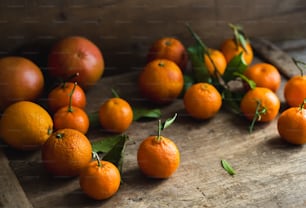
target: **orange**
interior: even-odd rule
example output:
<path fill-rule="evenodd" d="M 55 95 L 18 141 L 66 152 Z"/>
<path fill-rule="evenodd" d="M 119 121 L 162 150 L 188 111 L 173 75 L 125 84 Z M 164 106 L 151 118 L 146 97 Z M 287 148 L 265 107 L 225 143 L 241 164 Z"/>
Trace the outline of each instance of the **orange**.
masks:
<path fill-rule="evenodd" d="M 296 107 L 300 105 L 306 97 L 306 75 L 302 76 L 298 75 L 300 76 L 295 76 L 290 79 L 285 85 L 284 90 L 284 95 L 285 99 L 289 106 L 294 107 Z M 305 109 L 305 104 L 304 107 Z"/>
<path fill-rule="evenodd" d="M 184 106 L 186 110 L 193 118 L 200 119 L 207 119 L 213 117 L 220 109 L 222 105 L 222 98 L 220 94 L 214 86 L 210 84 L 200 82 L 202 83 L 198 83 L 194 84 L 189 88 L 187 90 L 184 96 Z"/>
<path fill-rule="evenodd" d="M 280 134 L 281 138 L 282 138 L 288 142 L 294 144 L 305 144 L 306 142 L 306 109 L 303 108 L 304 104 L 302 106 L 298 107 L 292 107 L 282 112 L 278 119 L 277 125 L 279 134 Z"/>
<path fill-rule="evenodd" d="M 187 62 L 187 53 L 185 48 L 181 41 L 175 38 L 171 37 L 165 37 L 159 39 L 154 42 L 149 50 L 149 52 L 147 56 L 147 62 L 150 62 L 155 59 L 166 59 L 170 60 L 174 62 L 183 70 L 186 68 Z"/>
<path fill-rule="evenodd" d="M 1 118 L 0 123 L 0 136 L 2 140 L 12 147 L 21 150 L 32 150 L 40 148 L 46 141 L 52 132 L 53 128 L 53 123 L 52 119 L 46 110 L 39 105 L 35 103 L 28 101 L 20 101 L 13 104 L 6 108 Z"/>
<path fill-rule="evenodd" d="M 102 127 L 108 131 L 115 133 L 121 133 L 128 129 L 131 124 L 133 120 L 133 111 L 129 103 L 125 100 L 121 98 L 115 97 L 116 98 L 111 98 L 106 101 L 100 106 L 99 113 L 99 120 Z"/>
<path fill-rule="evenodd" d="M 280 107 L 280 101 L 276 94 L 268 88 L 256 87 L 255 88 L 248 91 L 247 92 L 243 97 L 241 101 L 240 106 L 241 111 L 249 120 L 253 120 L 254 117 L 256 113 L 256 109 L 258 109 L 258 112 L 261 112 L 259 116 L 258 117 L 257 121 L 262 122 L 268 122 L 273 120 L 277 115 L 279 111 Z"/>
<path fill-rule="evenodd" d="M 61 108 L 69 105 L 70 95 L 71 92 L 74 87 L 75 83 L 69 82 L 64 82 L 53 89 L 49 92 L 48 97 L 48 107 L 50 111 L 50 112 L 54 113 L 55 112 Z M 72 105 L 76 107 L 78 107 L 84 109 L 86 105 L 86 95 L 82 88 L 78 85 L 75 88 L 72 98 Z"/>
<path fill-rule="evenodd" d="M 147 64 L 141 72 L 139 76 L 138 85 L 143 96 L 153 102 L 159 104 L 163 104 L 171 102 L 177 98 L 180 94 L 183 88 L 184 81 L 182 72 L 178 66 L 172 61 L 165 59 L 155 59 Z"/>
<path fill-rule="evenodd" d="M 66 106 L 61 108 L 54 114 L 53 118 L 54 124 L 54 128 L 55 130 L 67 128 L 74 129 L 79 131 L 84 134 L 86 134 L 89 128 L 89 120 L 88 116 L 84 110 L 80 108 L 72 106 Z"/>
<path fill-rule="evenodd" d="M 208 51 L 210 55 L 210 59 L 207 54 L 204 55 L 204 61 L 207 68 L 210 74 L 214 76 L 215 74 L 215 67 L 220 75 L 223 75 L 225 71 L 227 64 L 227 62 L 223 54 L 218 50 L 213 49 L 209 49 Z M 211 57 L 212 61 L 210 60 Z M 213 60 L 213 64 L 212 62 Z"/>
<path fill-rule="evenodd" d="M 72 106 L 72 100 L 77 84 L 75 83 L 73 88 L 69 96 L 69 105 L 61 108 L 57 111 L 56 112 L 53 117 L 54 123 L 54 128 L 57 130 L 66 128 L 75 129 L 85 134 L 87 133 L 89 126 L 89 120 L 88 116 L 84 110 L 78 107 Z"/>
<path fill-rule="evenodd" d="M 44 79 L 43 74 L 38 66 L 28 59 L 21 57 L 5 57 L 0 59 L 0 86 L 1 90 L 0 97 L 0 111 L 4 110 L 7 107 L 11 104 L 18 101 L 35 101 L 41 94 L 43 90 L 44 86 Z"/>
<path fill-rule="evenodd" d="M 115 194 L 118 190 L 120 186 L 120 173 L 117 167 L 110 162 L 106 161 L 92 161 L 81 171 L 79 179 L 80 186 L 84 193 L 90 197 L 97 200 L 103 200 L 109 198 Z"/>
<path fill-rule="evenodd" d="M 228 39 L 224 41 L 221 46 L 221 51 L 224 55 L 226 60 L 227 60 L 227 63 L 229 63 L 233 57 L 241 53 L 242 51 L 244 61 L 245 61 L 247 65 L 251 64 L 254 55 L 253 54 L 253 50 L 250 43 L 248 41 L 246 44 L 246 51 L 239 45 L 237 46 L 234 39 Z"/>
<path fill-rule="evenodd" d="M 257 87 L 263 87 L 268 88 L 275 92 L 279 89 L 281 82 L 281 76 L 277 69 L 277 68 L 270 64 L 261 62 L 253 65 L 249 67 L 244 71 L 244 75 L 255 82 Z"/>
<path fill-rule="evenodd" d="M 137 155 L 137 159 L 138 163 L 140 169 L 146 176 L 154 178 L 161 178 L 161 179 L 170 177 L 177 169 L 179 167 L 180 159 L 180 154 L 178 149 L 176 145 L 173 141 L 168 138 L 161 136 L 160 137 L 156 136 L 151 136 L 143 140 L 138 149 Z"/>
<path fill-rule="evenodd" d="M 52 48 L 49 54 L 48 59 L 48 71 L 51 76 L 65 80 L 69 77 L 79 72 L 80 76 L 74 77 L 73 82 L 77 82 L 83 89 L 87 89 L 93 86 L 100 79 L 103 74 L 104 70 L 104 61 L 102 53 L 98 47 L 98 46 L 88 39 L 84 37 L 78 36 L 70 36 L 56 42 Z"/>
<path fill-rule="evenodd" d="M 86 136 L 80 132 L 76 130 L 72 129 L 60 129 L 53 133 L 48 139 L 43 146 L 41 152 L 42 156 L 42 160 L 45 167 L 50 173 L 56 176 L 75 176 L 79 175 L 81 170 L 86 167 L 92 158 L 92 148 L 91 144 Z"/>

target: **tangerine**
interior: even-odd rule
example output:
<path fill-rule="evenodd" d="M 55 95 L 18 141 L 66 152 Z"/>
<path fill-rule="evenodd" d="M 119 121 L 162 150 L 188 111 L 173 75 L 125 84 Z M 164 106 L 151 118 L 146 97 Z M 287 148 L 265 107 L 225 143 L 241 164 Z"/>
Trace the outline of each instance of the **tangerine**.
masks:
<path fill-rule="evenodd" d="M 291 107 L 282 112 L 278 119 L 277 126 L 279 134 L 283 139 L 290 143 L 295 144 L 305 144 L 306 142 L 306 109 L 304 109 L 304 105 L 305 101 L 301 106 L 297 107 Z"/>
<path fill-rule="evenodd" d="M 303 101 L 306 97 L 306 75 L 300 76 L 302 75 L 298 75 L 291 78 L 286 83 L 284 89 L 284 95 L 285 99 L 289 106 L 294 107 L 298 107 Z M 305 104 L 304 107 L 305 109 Z"/>
<path fill-rule="evenodd" d="M 180 154 L 178 149 L 176 145 L 173 141 L 168 138 L 161 136 L 150 136 L 142 141 L 138 149 L 137 158 L 138 164 L 141 170 L 146 176 L 154 178 L 161 178 L 161 179 L 170 177 L 177 169 L 179 167 L 180 159 Z"/>
<path fill-rule="evenodd" d="M 277 115 L 279 111 L 280 107 L 280 101 L 276 94 L 271 90 L 267 88 L 259 87 L 254 87 L 256 88 L 248 90 L 246 93 L 242 98 L 240 105 L 241 112 L 245 115 L 247 119 L 252 120 L 253 120 L 256 115 L 256 121 L 263 122 L 268 122 L 273 120 Z"/>
<path fill-rule="evenodd" d="M 80 132 L 76 130 L 72 129 L 61 129 L 54 132 L 43 145 L 41 150 L 42 160 L 45 167 L 50 173 L 56 176 L 65 176 L 70 177 L 79 175 L 81 170 L 86 167 L 92 158 L 92 148 L 91 144 L 86 136 Z"/>
<path fill-rule="evenodd" d="M 220 109 L 222 105 L 222 98 L 220 94 L 216 88 L 212 85 L 208 83 L 205 83 L 201 82 L 199 83 L 193 84 L 192 86 L 188 88 L 185 94 L 183 99 L 184 101 L 184 106 L 186 110 L 193 118 L 200 119 L 207 119 L 213 117 Z"/>
<path fill-rule="evenodd" d="M 123 99 L 118 97 L 114 97 L 109 99 L 103 103 L 100 107 L 99 112 L 99 121 L 102 127 L 108 131 L 115 133 L 121 133 L 127 129 L 128 129 L 131 124 L 133 120 L 133 111 L 130 105 L 127 101 Z"/>
<path fill-rule="evenodd" d="M 249 79 L 253 80 L 256 84 L 257 87 L 265 87 L 270 89 L 274 92 L 275 92 L 279 89 L 281 82 L 281 76 L 277 68 L 270 64 L 261 62 L 253 65 L 249 67 L 244 71 L 244 75 Z"/>
<path fill-rule="evenodd" d="M 223 75 L 225 71 L 227 64 L 227 62 L 223 54 L 218 50 L 212 49 L 208 49 L 209 55 L 209 56 L 206 53 L 204 56 L 204 61 L 207 68 L 210 74 L 214 76 L 215 74 L 215 69 L 217 69 L 218 73 L 221 75 Z M 210 58 L 208 57 L 210 56 Z M 213 60 L 213 64 L 212 62 Z"/>
<path fill-rule="evenodd" d="M 70 99 L 70 95 L 74 87 L 75 83 L 71 82 L 64 82 L 53 89 L 49 92 L 47 101 L 48 103 L 48 108 L 50 112 L 54 113 L 61 108 L 69 105 Z M 83 89 L 78 85 L 77 85 L 72 96 L 72 105 L 76 107 L 78 107 L 84 109 L 86 105 L 86 95 Z"/>
<path fill-rule="evenodd" d="M 179 96 L 183 88 L 184 81 L 182 72 L 178 66 L 172 61 L 165 59 L 155 59 L 147 64 L 141 72 L 139 76 L 138 84 L 142 95 L 151 101 L 159 104 L 163 104 L 171 102 Z"/>
<path fill-rule="evenodd" d="M 238 55 L 242 52 L 242 56 L 247 65 L 251 64 L 254 55 L 253 54 L 253 50 L 251 45 L 250 42 L 247 42 L 246 45 L 246 49 L 245 51 L 241 45 L 237 45 L 234 39 L 228 39 L 224 41 L 221 46 L 221 51 L 224 55 L 225 59 L 226 59 L 227 63 L 229 63 L 233 57 Z"/>
<path fill-rule="evenodd" d="M 117 167 L 110 162 L 106 161 L 100 161 L 98 158 L 98 161 L 92 161 L 81 171 L 79 179 L 80 186 L 84 193 L 90 197 L 97 200 L 103 200 L 109 198 L 115 194 L 118 190 L 120 186 L 120 173 Z"/>
<path fill-rule="evenodd" d="M 152 45 L 147 56 L 147 62 L 150 62 L 155 59 L 166 59 L 170 60 L 174 62 L 179 66 L 181 70 L 185 70 L 187 63 L 187 52 L 184 46 L 181 41 L 175 38 L 171 37 L 163 37 L 163 38 L 156 40 Z"/>

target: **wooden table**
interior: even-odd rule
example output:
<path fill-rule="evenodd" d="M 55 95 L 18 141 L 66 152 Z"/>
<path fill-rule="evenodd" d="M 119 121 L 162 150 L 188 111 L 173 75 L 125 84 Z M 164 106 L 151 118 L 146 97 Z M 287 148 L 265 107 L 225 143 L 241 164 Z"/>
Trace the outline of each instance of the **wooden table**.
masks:
<path fill-rule="evenodd" d="M 266 207 L 272 208 L 277 207 L 306 207 L 306 154 L 305 147 L 291 145 L 280 139 L 276 126 L 276 120 L 267 124 L 256 125 L 253 134 L 248 132 L 248 121 L 223 109 L 212 119 L 205 121 L 196 121 L 186 114 L 181 98 L 169 105 L 161 107 L 162 119 L 169 117 L 178 112 L 178 117 L 175 123 L 162 133 L 176 142 L 181 152 L 181 163 L 176 173 L 170 178 L 166 180 L 155 180 L 144 177 L 138 168 L 136 158 L 137 149 L 141 141 L 149 135 L 155 134 L 157 121 L 134 122 L 130 128 L 125 132 L 130 138 L 127 144 L 125 153 L 122 178 L 123 182 L 117 194 L 107 201 L 95 201 L 85 196 L 80 189 L 77 178 L 67 179 L 51 177 L 42 166 L 40 155 L 40 151 L 21 153 L 8 148 L 3 143 L 0 155 L 0 186 L 2 190 L 0 196 L 0 207 L 33 207 L 37 208 L 50 207 L 144 207 L 148 208 L 161 207 Z M 139 71 L 127 74 L 102 78 L 98 84 L 87 93 L 88 99 L 87 112 L 96 111 L 104 100 L 111 96 L 111 88 L 118 90 L 121 96 L 133 103 L 138 103 L 142 100 L 137 89 L 136 82 Z M 306 41 L 302 40 L 297 45 L 295 41 L 278 44 L 291 55 L 301 59 L 306 55 L 306 46 L 300 47 Z M 102 139 L 106 136 L 101 128 L 90 129 L 88 136 L 90 140 Z M 230 176 L 220 165 L 220 159 L 226 159 L 236 171 L 236 175 Z M 283 103 L 283 84 L 278 93 Z"/>

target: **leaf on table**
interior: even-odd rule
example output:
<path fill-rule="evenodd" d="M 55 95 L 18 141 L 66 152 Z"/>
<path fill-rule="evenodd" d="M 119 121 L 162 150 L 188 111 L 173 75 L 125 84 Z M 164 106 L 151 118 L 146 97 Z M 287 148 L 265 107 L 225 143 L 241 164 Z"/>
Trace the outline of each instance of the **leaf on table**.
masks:
<path fill-rule="evenodd" d="M 124 135 L 122 135 L 115 145 L 104 155 L 102 159 L 107 161 L 111 162 L 117 166 L 120 172 L 121 173 L 122 173 L 123 157 L 124 159 L 123 154 L 125 149 L 126 141 L 128 140 L 128 136 Z"/>
<path fill-rule="evenodd" d="M 139 108 L 133 108 L 133 120 L 136 121 L 142 118 L 159 118 L 161 116 L 161 112 L 160 109 L 155 108 L 155 109 Z"/>
<path fill-rule="evenodd" d="M 114 146 L 122 140 L 123 140 L 128 136 L 122 135 L 114 135 L 116 136 L 111 136 L 104 138 L 100 140 L 94 141 L 91 142 L 92 148 L 93 151 L 99 153 L 106 153 L 110 151 Z"/>
<path fill-rule="evenodd" d="M 169 118 L 164 122 L 163 123 L 161 126 L 161 130 L 163 130 L 171 125 L 175 120 L 177 116 L 177 113 L 175 113 L 175 115 L 171 118 Z"/>
<path fill-rule="evenodd" d="M 227 174 L 234 175 L 236 174 L 235 171 L 231 166 L 226 160 L 222 159 L 221 162 L 222 167 L 229 173 Z"/>

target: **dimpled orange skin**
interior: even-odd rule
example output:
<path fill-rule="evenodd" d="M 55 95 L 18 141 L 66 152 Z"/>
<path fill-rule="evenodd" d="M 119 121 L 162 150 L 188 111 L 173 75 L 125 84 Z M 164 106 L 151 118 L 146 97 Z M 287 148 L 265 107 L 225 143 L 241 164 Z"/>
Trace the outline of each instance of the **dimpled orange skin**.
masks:
<path fill-rule="evenodd" d="M 255 88 L 248 91 L 243 97 L 240 104 L 240 108 L 242 112 L 246 117 L 247 119 L 252 120 L 255 114 L 257 106 L 257 101 L 260 101 L 261 105 L 267 109 L 267 111 L 265 114 L 261 114 L 261 119 L 257 121 L 260 122 L 268 122 L 273 120 L 278 114 L 280 107 L 280 101 L 276 94 L 268 88 L 256 87 Z"/>
<path fill-rule="evenodd" d="M 294 144 L 300 145 L 301 144 L 305 144 L 306 142 L 306 111 L 304 108 L 296 107 L 292 107 L 282 112 L 278 119 L 277 128 L 278 126 L 278 131 L 281 137 L 282 138 L 288 142 Z"/>
<path fill-rule="evenodd" d="M 155 59 L 147 64 L 141 72 L 139 76 L 138 84 L 142 95 L 151 101 L 158 104 L 164 104 L 169 103 L 175 100 L 180 94 L 183 88 L 184 81 L 182 72 L 178 66 L 172 61 L 164 59 Z"/>
<path fill-rule="evenodd" d="M 247 65 L 251 64 L 254 55 L 253 54 L 253 50 L 250 43 L 248 41 L 246 45 L 246 50 L 245 52 L 241 46 L 239 46 L 237 47 L 235 43 L 234 39 L 226 39 L 221 46 L 221 51 L 224 55 L 226 59 L 228 64 L 232 58 L 237 55 L 243 52 L 243 57 Z"/>
<path fill-rule="evenodd" d="M 279 89 L 281 82 L 281 76 L 277 69 L 277 68 L 270 64 L 266 63 L 258 63 L 249 67 L 244 71 L 244 75 L 255 82 L 257 87 L 265 87 L 270 89 L 274 92 L 275 92 Z"/>
<path fill-rule="evenodd" d="M 70 177 L 79 175 L 81 170 L 88 165 L 92 158 L 92 148 L 91 144 L 86 136 L 80 132 L 76 130 L 72 129 L 60 129 L 53 133 L 44 144 L 41 151 L 42 156 L 42 160 L 45 167 L 50 173 L 56 176 L 65 176 Z"/>
<path fill-rule="evenodd" d="M 284 91 L 284 95 L 285 99 L 289 106 L 294 107 L 296 107 L 300 105 L 306 97 L 306 77 L 305 75 L 303 76 L 296 76 L 291 78 L 285 85 Z M 306 105 L 304 105 L 304 108 L 306 108 Z"/>
<path fill-rule="evenodd" d="M 80 186 L 84 193 L 90 197 L 97 200 L 103 200 L 109 198 L 115 194 L 118 190 L 120 186 L 120 179 L 121 181 L 120 173 L 117 167 L 111 163 L 107 161 L 100 161 L 101 165 L 99 167 L 97 161 L 92 161 L 81 171 L 79 180 Z"/>
<path fill-rule="evenodd" d="M 137 154 L 137 159 L 139 167 L 144 174 L 149 177 L 156 178 L 165 179 L 163 178 L 168 178 L 176 171 L 179 166 L 180 162 L 180 155 L 179 151 L 177 147 L 173 141 L 165 137 L 161 136 L 160 140 L 155 139 L 158 136 L 151 136 L 142 141 L 139 147 Z"/>
<path fill-rule="evenodd" d="M 133 120 L 133 111 L 129 103 L 123 99 L 121 98 L 111 98 L 102 104 L 99 110 L 99 119 L 101 126 L 105 129 L 110 132 L 117 133 L 121 133 L 128 129 L 131 124 Z"/>
<path fill-rule="evenodd" d="M 220 75 L 223 75 L 225 71 L 227 64 L 227 62 L 224 56 L 219 50 L 209 49 L 211 59 L 212 59 Z M 209 58 L 208 55 L 204 55 L 204 60 L 207 68 L 210 74 L 212 75 L 216 74 L 214 72 L 215 69 L 213 64 Z"/>
<path fill-rule="evenodd" d="M 164 37 L 154 42 L 149 50 L 149 52 L 147 56 L 147 62 L 150 62 L 155 59 L 168 59 L 174 62 L 179 66 L 182 71 L 186 68 L 187 62 L 188 59 L 186 50 L 183 44 L 178 39 L 170 37 Z"/>
<path fill-rule="evenodd" d="M 210 84 L 206 83 L 198 83 L 193 85 L 186 91 L 186 92 L 184 96 L 184 105 L 186 110 L 193 118 L 200 119 L 207 119 L 213 117 L 220 109 L 222 105 L 222 98 L 220 94 L 214 86 Z"/>

